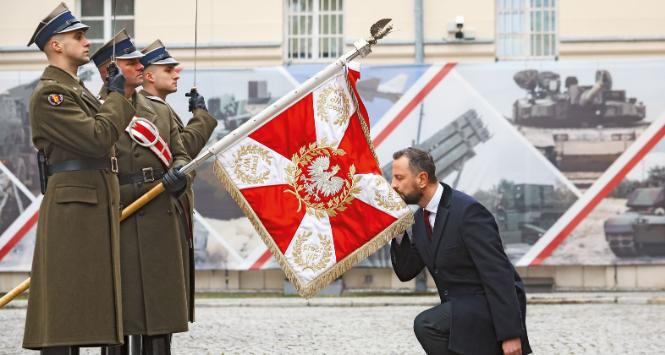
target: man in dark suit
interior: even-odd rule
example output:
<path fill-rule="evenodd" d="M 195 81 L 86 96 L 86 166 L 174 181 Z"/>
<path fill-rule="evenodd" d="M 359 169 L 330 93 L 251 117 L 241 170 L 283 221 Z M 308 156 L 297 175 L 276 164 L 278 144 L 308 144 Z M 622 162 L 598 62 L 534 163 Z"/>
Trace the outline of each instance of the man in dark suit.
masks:
<path fill-rule="evenodd" d="M 505 254 L 494 218 L 488 210 L 473 198 L 436 180 L 435 167 L 432 157 L 425 152 L 412 147 L 397 152 L 393 154 L 392 186 L 408 204 L 416 204 L 420 207 L 414 216 L 415 220 L 411 238 L 407 233 L 392 240 L 391 251 L 392 261 L 395 273 L 401 281 L 411 280 L 426 267 L 434 279 L 442 303 L 421 313 L 414 320 L 414 330 L 417 338 L 428 354 L 507 354 L 514 355 L 531 353 L 525 323 L 526 301 L 523 285 L 519 276 Z"/>

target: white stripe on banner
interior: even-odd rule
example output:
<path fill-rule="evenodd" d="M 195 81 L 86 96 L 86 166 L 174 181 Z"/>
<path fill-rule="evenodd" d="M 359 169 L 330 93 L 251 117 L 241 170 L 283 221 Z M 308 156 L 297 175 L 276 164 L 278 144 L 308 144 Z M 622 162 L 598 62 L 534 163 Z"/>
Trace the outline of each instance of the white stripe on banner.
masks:
<path fill-rule="evenodd" d="M 319 219 L 306 213 L 288 248 L 284 254 L 286 259 L 299 279 L 305 284 L 310 282 L 336 263 L 336 257 L 331 224 L 328 216 Z"/>
<path fill-rule="evenodd" d="M 325 84 L 319 87 L 312 93 L 313 97 L 313 106 L 314 118 L 316 130 L 317 142 L 321 142 L 334 143 L 333 147 L 337 148 L 345 134 L 350 121 L 350 117 L 355 113 L 356 109 L 355 101 L 351 95 L 345 75 L 346 71 L 342 70 L 339 74 Z"/>
<path fill-rule="evenodd" d="M 218 155 L 218 159 L 221 164 L 239 189 L 249 188 L 254 187 L 287 184 L 286 169 L 294 164 L 280 154 L 251 138 L 247 137 Z"/>

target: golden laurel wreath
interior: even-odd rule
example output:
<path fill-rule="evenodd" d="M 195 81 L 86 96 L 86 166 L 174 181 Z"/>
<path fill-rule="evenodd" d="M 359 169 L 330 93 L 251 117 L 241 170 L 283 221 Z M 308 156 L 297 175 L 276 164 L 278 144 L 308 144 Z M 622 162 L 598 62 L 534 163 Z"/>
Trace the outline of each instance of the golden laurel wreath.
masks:
<path fill-rule="evenodd" d="M 320 245 L 309 243 L 305 244 L 305 242 L 309 240 L 312 234 L 310 231 L 304 231 L 296 236 L 296 242 L 293 251 L 294 262 L 304 270 L 310 269 L 315 272 L 325 268 L 328 263 L 332 255 L 332 251 L 330 239 L 323 234 L 317 233 Z"/>
<path fill-rule="evenodd" d="M 268 170 L 260 174 L 257 173 L 258 167 L 259 159 L 270 165 L 273 158 L 266 149 L 253 145 L 246 145 L 241 147 L 234 155 L 233 170 L 238 180 L 245 184 L 260 184 L 265 182 L 270 177 L 270 171 Z"/>
<path fill-rule="evenodd" d="M 303 204 L 306 206 L 307 213 L 320 219 L 327 215 L 332 218 L 339 212 L 344 211 L 354 198 L 354 194 L 360 193 L 360 189 L 355 185 L 360 181 L 361 177 L 355 176 L 355 165 L 350 165 L 348 173 L 348 178 L 344 179 L 344 184 L 341 190 L 338 194 L 327 201 L 318 202 L 315 200 L 317 196 L 313 196 L 306 190 L 304 185 L 300 183 L 303 177 L 303 168 L 313 160 L 318 157 L 323 156 L 341 156 L 346 154 L 344 150 L 335 148 L 324 140 L 317 143 L 312 143 L 306 146 L 302 146 L 298 153 L 294 154 L 292 158 L 292 165 L 286 168 L 287 182 L 292 189 L 285 190 L 284 192 L 290 193 L 296 196 L 299 201 L 298 211 L 300 211 Z"/>
<path fill-rule="evenodd" d="M 349 99 L 345 93 L 344 90 L 334 85 L 330 85 L 322 90 L 319 95 L 316 103 L 318 116 L 322 122 L 328 122 L 330 118 L 329 116 L 328 109 L 332 110 L 338 113 L 338 117 L 333 122 L 335 125 L 342 126 L 346 124 L 349 119 L 349 114 L 350 106 Z"/>
<path fill-rule="evenodd" d="M 381 193 L 383 192 L 377 188 L 382 188 L 382 185 L 387 185 L 387 181 L 380 178 L 376 180 L 376 187 L 374 199 L 377 205 L 387 210 L 394 211 L 398 211 L 406 207 L 404 202 L 397 194 L 393 189 L 388 186 L 387 190 L 387 194 Z"/>

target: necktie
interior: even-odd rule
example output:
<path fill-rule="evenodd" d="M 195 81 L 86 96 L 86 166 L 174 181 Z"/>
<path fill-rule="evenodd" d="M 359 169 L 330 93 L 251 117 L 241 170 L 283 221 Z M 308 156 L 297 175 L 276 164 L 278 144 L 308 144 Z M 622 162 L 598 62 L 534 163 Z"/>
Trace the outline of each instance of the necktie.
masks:
<path fill-rule="evenodd" d="M 424 222 L 427 235 L 430 240 L 432 239 L 432 227 L 430 223 L 429 217 L 431 213 L 431 212 L 425 209 L 423 209 Z"/>

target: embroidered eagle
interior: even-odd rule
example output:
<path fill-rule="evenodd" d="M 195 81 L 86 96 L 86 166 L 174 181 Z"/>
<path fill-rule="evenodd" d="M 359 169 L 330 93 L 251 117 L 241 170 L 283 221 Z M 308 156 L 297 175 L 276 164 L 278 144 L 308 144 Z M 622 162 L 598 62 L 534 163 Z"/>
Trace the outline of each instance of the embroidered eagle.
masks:
<path fill-rule="evenodd" d="M 308 168 L 309 178 L 302 174 L 301 180 L 305 182 L 304 186 L 306 191 L 311 195 L 313 195 L 315 201 L 321 201 L 319 195 L 326 197 L 334 195 L 340 191 L 344 184 L 344 179 L 340 177 L 335 176 L 340 169 L 339 165 L 335 165 L 330 168 L 330 158 L 327 156 L 320 156 L 313 160 L 313 161 Z"/>

